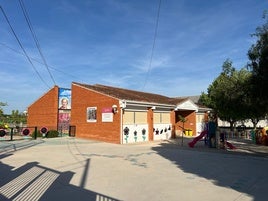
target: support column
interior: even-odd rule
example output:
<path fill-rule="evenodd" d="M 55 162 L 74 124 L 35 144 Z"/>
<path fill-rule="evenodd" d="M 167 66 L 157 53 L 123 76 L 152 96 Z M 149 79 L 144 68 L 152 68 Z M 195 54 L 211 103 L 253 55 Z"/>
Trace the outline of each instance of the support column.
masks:
<path fill-rule="evenodd" d="M 170 113 L 170 117 L 171 131 L 171 138 L 176 138 L 175 131 L 176 117 L 175 118 L 176 113 L 173 109 Z"/>
<path fill-rule="evenodd" d="M 147 116 L 148 130 L 148 135 L 149 141 L 153 141 L 154 140 L 153 131 L 153 112 L 152 108 L 149 108 L 147 112 Z"/>

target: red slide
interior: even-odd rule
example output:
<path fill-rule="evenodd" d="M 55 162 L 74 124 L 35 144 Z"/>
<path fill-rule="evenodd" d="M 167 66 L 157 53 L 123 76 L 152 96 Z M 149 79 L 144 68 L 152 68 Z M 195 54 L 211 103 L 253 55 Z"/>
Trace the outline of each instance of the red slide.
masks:
<path fill-rule="evenodd" d="M 236 147 L 231 144 L 231 143 L 226 141 L 226 145 L 231 149 L 236 149 Z"/>
<path fill-rule="evenodd" d="M 190 142 L 188 143 L 189 147 L 193 148 L 194 146 L 197 142 L 198 141 L 204 137 L 207 133 L 209 131 L 205 130 L 201 132 L 201 134 L 193 139 L 192 142 Z"/>

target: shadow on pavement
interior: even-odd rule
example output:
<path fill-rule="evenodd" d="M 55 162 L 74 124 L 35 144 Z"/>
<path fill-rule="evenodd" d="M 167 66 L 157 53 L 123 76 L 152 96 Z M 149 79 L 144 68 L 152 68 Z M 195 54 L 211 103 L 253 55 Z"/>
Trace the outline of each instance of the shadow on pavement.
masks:
<path fill-rule="evenodd" d="M 79 186 L 75 186 L 69 183 L 72 177 L 73 177 L 74 173 L 70 171 L 62 172 L 39 165 L 38 162 L 30 162 L 14 170 L 12 169 L 15 168 L 0 162 L 0 201 L 22 200 L 21 201 L 27 200 L 31 200 L 33 201 L 38 200 L 42 201 L 61 200 L 67 201 L 71 200 L 92 201 L 98 201 L 102 200 L 109 201 L 115 201 L 119 200 L 96 192 L 85 189 L 84 188 L 85 183 L 87 178 L 90 165 L 90 159 L 87 159 L 84 168 L 84 173 Z M 0 155 L 0 159 L 13 155 L 9 153 L 4 153 Z"/>
<path fill-rule="evenodd" d="M 195 148 L 189 148 L 186 141 L 182 147 L 180 141 L 174 142 L 166 142 L 160 143 L 159 146 L 151 148 L 161 156 L 177 165 L 177 167 L 186 173 L 189 173 L 206 179 L 213 182 L 213 184 L 218 186 L 232 189 L 249 195 L 257 201 L 262 200 L 267 200 L 267 194 L 266 192 L 268 184 L 267 170 L 268 170 L 268 158 L 262 157 L 257 157 L 246 154 L 235 154 L 227 151 L 208 148 L 203 145 L 200 145 Z"/>
<path fill-rule="evenodd" d="M 35 162 L 31 162 L 13 171 L 11 169 L 13 168 L 0 163 L 0 168 L 1 172 L 5 171 L 5 177 L 0 180 L 0 201 L 11 200 L 41 200 L 45 201 L 52 200 L 66 200 L 64 201 L 73 200 L 91 200 L 95 201 L 99 200 L 116 201 L 117 199 L 95 192 L 88 190 L 69 184 L 70 181 L 73 175 L 73 173 L 69 171 L 65 172 L 60 172 L 41 166 Z"/>
<path fill-rule="evenodd" d="M 44 143 L 44 141 L 42 140 L 33 140 L 25 139 L 27 140 L 23 140 L 7 141 L 0 141 L 0 154 L 7 153 L 12 153 L 12 152 L 28 148 L 32 147 L 39 144 Z"/>
<path fill-rule="evenodd" d="M 232 151 L 233 153 L 237 153 L 250 155 L 264 157 L 268 157 L 268 146 L 260 145 L 255 144 L 252 140 L 246 139 L 232 139 L 228 140 L 238 149 Z"/>

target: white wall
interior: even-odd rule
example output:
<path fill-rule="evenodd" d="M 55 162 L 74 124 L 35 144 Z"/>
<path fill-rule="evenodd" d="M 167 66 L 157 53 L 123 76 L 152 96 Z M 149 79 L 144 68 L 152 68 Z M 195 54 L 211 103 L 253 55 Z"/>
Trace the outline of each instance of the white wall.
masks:
<path fill-rule="evenodd" d="M 124 124 L 123 127 L 123 137 L 122 142 L 123 144 L 132 143 L 148 141 L 148 124 Z M 129 134 L 128 136 L 124 135 L 124 131 L 125 127 L 128 127 L 129 129 Z M 145 129 L 146 131 L 145 135 L 142 134 L 142 130 Z M 135 137 L 134 132 L 137 131 L 137 135 Z"/>
<path fill-rule="evenodd" d="M 247 121 L 242 122 L 238 121 L 240 122 L 236 122 L 236 126 L 243 125 L 245 125 L 247 127 L 253 127 L 253 122 L 252 124 L 251 120 L 247 120 Z M 228 127 L 230 126 L 229 122 L 220 120 L 219 118 L 218 121 L 218 126 Z M 258 122 L 257 127 L 264 127 L 268 125 L 268 120 L 262 120 Z"/>
<path fill-rule="evenodd" d="M 167 140 L 171 138 L 171 125 L 169 124 L 154 124 L 154 132 L 153 134 L 154 140 Z M 158 129 L 158 133 L 157 135 L 157 131 Z"/>

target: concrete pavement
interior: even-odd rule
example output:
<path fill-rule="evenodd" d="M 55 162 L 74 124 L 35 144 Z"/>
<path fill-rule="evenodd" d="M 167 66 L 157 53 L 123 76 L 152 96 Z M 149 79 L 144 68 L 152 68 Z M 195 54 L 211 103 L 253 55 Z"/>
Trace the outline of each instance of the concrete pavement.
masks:
<path fill-rule="evenodd" d="M 119 145 L 66 137 L 65 138 L 10 141 L 0 141 L 0 200 L 80 200 L 119 200 L 134 201 L 153 200 L 157 201 L 197 200 L 215 201 L 244 200 L 267 200 L 268 176 L 267 178 L 268 160 L 266 147 L 262 147 L 261 151 L 256 149 L 250 142 L 246 141 L 233 140 L 232 143 L 239 147 L 236 151 L 228 150 L 209 149 L 200 142 L 196 144 L 195 148 L 188 148 L 187 143 L 190 139 L 185 138 L 183 146 L 181 146 L 181 139 L 166 141 L 124 145 Z"/>

